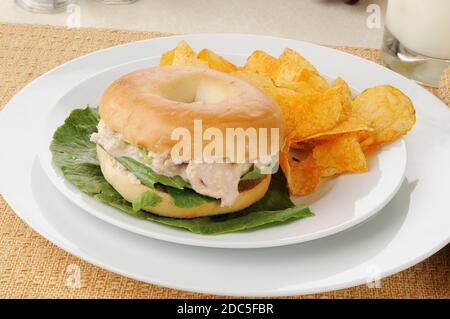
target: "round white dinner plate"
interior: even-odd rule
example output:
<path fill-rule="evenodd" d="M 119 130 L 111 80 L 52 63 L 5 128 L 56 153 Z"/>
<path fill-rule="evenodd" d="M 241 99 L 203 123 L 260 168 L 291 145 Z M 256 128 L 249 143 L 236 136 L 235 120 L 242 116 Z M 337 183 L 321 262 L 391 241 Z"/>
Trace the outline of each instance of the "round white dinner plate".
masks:
<path fill-rule="evenodd" d="M 140 41 L 96 52 L 69 62 L 45 74 L 28 85 L 15 96 L 0 114 L 0 137 L 2 148 L 0 155 L 0 192 L 20 217 L 39 233 L 66 251 L 101 267 L 139 280 L 185 290 L 231 295 L 270 296 L 312 293 L 348 287 L 387 276 L 411 266 L 429 256 L 447 244 L 450 239 L 450 164 L 450 112 L 446 106 L 429 92 L 401 76 L 375 64 L 342 52 L 298 41 L 269 37 L 246 35 L 209 34 L 171 37 Z M 408 155 L 405 178 L 394 198 L 370 221 L 358 227 L 324 238 L 300 244 L 278 247 L 254 249 L 218 249 L 180 245 L 152 239 L 126 231 L 104 222 L 81 209 L 66 199 L 47 178 L 38 158 L 42 140 L 42 123 L 48 123 L 51 110 L 77 84 L 110 68 L 129 62 L 148 58 L 174 47 L 181 39 L 185 39 L 197 50 L 204 47 L 226 54 L 248 55 L 256 48 L 275 54 L 279 54 L 284 47 L 290 47 L 306 56 L 323 73 L 330 77 L 343 76 L 356 91 L 379 84 L 392 84 L 411 96 L 417 111 L 417 124 L 405 139 Z"/>
<path fill-rule="evenodd" d="M 129 62 L 102 71 L 77 83 L 51 108 L 46 120 L 41 123 L 42 128 L 39 157 L 40 163 L 48 177 L 63 194 L 78 206 L 103 220 L 122 228 L 145 236 L 177 243 L 208 247 L 235 248 L 254 248 L 278 246 L 303 242 L 331 235 L 360 223 L 379 211 L 392 198 L 399 188 L 403 180 L 406 167 L 406 147 L 402 140 L 387 146 L 369 160 L 369 171 L 362 174 L 349 174 L 323 182 L 317 191 L 307 197 L 292 198 L 295 203 L 308 205 L 316 216 L 258 230 L 206 236 L 189 232 L 185 230 L 135 218 L 80 192 L 77 188 L 65 180 L 60 169 L 52 163 L 52 155 L 49 148 L 54 132 L 64 121 L 73 109 L 83 107 L 87 105 L 96 106 L 102 94 L 109 84 L 119 77 L 132 71 L 159 64 L 159 56 L 151 58 Z M 225 57 L 239 65 L 245 64 L 245 58 L 241 55 L 229 55 Z"/>

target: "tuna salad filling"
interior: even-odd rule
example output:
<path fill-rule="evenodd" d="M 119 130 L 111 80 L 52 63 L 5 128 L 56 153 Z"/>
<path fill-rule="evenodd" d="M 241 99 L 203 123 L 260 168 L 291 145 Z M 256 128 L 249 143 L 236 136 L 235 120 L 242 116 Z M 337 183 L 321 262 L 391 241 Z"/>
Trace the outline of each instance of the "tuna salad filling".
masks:
<path fill-rule="evenodd" d="M 144 164 L 158 174 L 170 177 L 179 176 L 191 186 L 194 191 L 200 194 L 221 200 L 221 206 L 231 206 L 239 195 L 238 186 L 242 176 L 250 170 L 253 166 L 262 167 L 264 165 L 256 161 L 252 163 L 199 163 L 191 161 L 183 163 L 174 163 L 170 158 L 168 154 L 154 153 L 145 149 L 126 143 L 123 139 L 122 134 L 113 131 L 107 127 L 103 121 L 100 121 L 98 125 L 98 132 L 92 134 L 90 140 L 99 145 L 110 155 L 115 158 L 125 156 Z M 135 184 L 140 182 L 132 173 L 127 171 L 128 175 Z M 125 167 L 120 168 L 126 171 Z M 117 162 L 119 166 L 123 165 Z"/>

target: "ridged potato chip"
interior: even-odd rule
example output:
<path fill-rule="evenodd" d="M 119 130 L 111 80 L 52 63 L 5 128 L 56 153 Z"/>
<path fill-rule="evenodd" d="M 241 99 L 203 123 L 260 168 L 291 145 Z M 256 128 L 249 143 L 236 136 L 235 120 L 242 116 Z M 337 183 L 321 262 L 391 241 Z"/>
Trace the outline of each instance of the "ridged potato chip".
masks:
<path fill-rule="evenodd" d="M 267 76 L 262 74 L 256 73 L 251 72 L 246 70 L 240 70 L 233 72 L 230 74 L 253 85 L 260 89 L 260 90 L 265 91 L 271 88 L 275 88 L 275 87 L 271 79 Z"/>
<path fill-rule="evenodd" d="M 288 88 L 301 93 L 304 91 L 308 92 L 312 90 L 319 91 L 323 91 L 329 88 L 328 83 L 317 71 L 311 63 L 298 53 L 291 49 L 287 48 L 283 52 L 278 59 L 260 50 L 254 51 L 249 57 L 243 69 L 248 71 L 266 75 L 272 79 L 277 87 Z"/>
<path fill-rule="evenodd" d="M 341 116 L 341 120 L 345 120 L 349 118 L 352 114 L 353 113 L 352 108 L 352 102 L 353 98 L 350 87 L 348 85 L 342 78 L 339 77 L 333 81 L 331 85 L 332 88 L 334 88 L 338 89 L 338 93 L 342 99 L 343 107 Z"/>
<path fill-rule="evenodd" d="M 307 81 L 315 90 L 322 92 L 328 89 L 329 87 L 328 81 L 325 78 L 318 74 L 312 74 Z"/>
<path fill-rule="evenodd" d="M 313 65 L 298 53 L 291 49 L 287 48 L 283 52 L 279 57 L 276 66 L 272 68 L 269 74 L 276 85 L 283 87 L 283 84 L 295 82 L 305 82 L 318 91 L 324 91 L 329 88 L 328 83 L 325 79 L 321 77 Z"/>
<path fill-rule="evenodd" d="M 296 141 L 301 141 L 325 131 L 329 131 L 335 127 L 341 122 L 347 118 L 347 101 L 343 99 L 341 93 L 341 88 L 337 87 L 333 87 L 322 93 L 307 94 L 303 95 L 299 94 L 294 97 L 285 96 L 276 99 L 280 104 L 286 118 L 294 122 L 294 134 L 292 138 Z"/>
<path fill-rule="evenodd" d="M 310 94 L 317 93 L 317 91 L 312 85 L 307 82 L 284 82 L 280 84 L 282 85 L 278 85 L 278 87 L 289 89 L 297 92 L 303 94 Z"/>
<path fill-rule="evenodd" d="M 160 66 L 168 66 L 172 65 L 174 57 L 175 51 L 176 50 L 171 50 L 162 54 L 160 60 Z"/>
<path fill-rule="evenodd" d="M 314 192 L 317 188 L 320 182 L 320 171 L 311 153 L 302 160 L 295 158 L 289 151 L 289 145 L 280 152 L 280 165 L 286 178 L 290 194 L 296 196 L 303 196 Z"/>
<path fill-rule="evenodd" d="M 189 45 L 186 41 L 181 41 L 174 49 L 163 54 L 160 59 L 160 66 L 166 66 L 189 65 L 206 68 L 208 67 L 208 63 L 204 61 L 199 60 L 195 52 Z"/>
<path fill-rule="evenodd" d="M 331 94 L 320 93 L 313 89 L 305 82 L 291 82 L 295 85 L 298 85 L 294 91 L 291 87 L 277 87 L 269 77 L 261 73 L 255 73 L 245 70 L 233 72 L 232 75 L 251 83 L 273 98 L 283 110 L 287 125 L 287 132 L 294 132 L 293 136 L 293 140 L 300 141 L 325 135 L 341 134 L 347 132 L 369 130 L 364 120 L 350 118 L 352 103 L 352 97 L 351 92 L 347 84 L 343 80 L 339 78 L 333 82 Z M 324 103 L 317 101 L 329 97 L 335 99 L 334 104 Z M 320 116 L 319 112 L 328 112 L 327 116 Z M 333 117 L 328 115 L 331 113 L 336 115 Z M 257 57 L 262 56 L 259 53 Z"/>
<path fill-rule="evenodd" d="M 373 133 L 373 128 L 367 125 L 365 120 L 356 116 L 352 116 L 344 121 L 340 123 L 336 126 L 330 130 L 321 132 L 299 141 L 295 141 L 296 143 L 303 142 L 309 142 L 313 143 L 316 141 L 323 141 L 331 139 L 336 138 L 340 135 L 347 133 L 356 133 L 360 140 L 363 140 L 369 136 L 372 131 Z"/>
<path fill-rule="evenodd" d="M 389 143 L 407 133 L 413 126 L 416 120 L 414 107 L 410 99 L 399 90 L 389 85 L 381 85 L 365 90 L 354 99 L 353 104 L 353 111 L 355 115 L 364 119 L 367 125 L 373 128 L 373 132 L 365 139 L 360 143 L 364 149 L 372 145 Z"/>
<path fill-rule="evenodd" d="M 279 57 L 278 60 L 281 66 L 288 66 L 293 71 L 285 73 L 281 72 L 280 71 L 280 75 L 288 76 L 287 81 L 302 81 L 303 71 L 305 70 L 312 74 L 318 74 L 317 69 L 299 53 L 289 48 L 286 48 Z M 294 69 L 297 72 L 293 72 Z M 283 68 L 280 68 L 281 71 Z"/>
<path fill-rule="evenodd" d="M 383 145 L 379 144 L 372 144 L 370 145 L 362 146 L 363 151 L 366 156 L 370 156 L 377 152 L 381 147 Z"/>
<path fill-rule="evenodd" d="M 260 50 L 255 50 L 247 59 L 247 61 L 243 68 L 245 70 L 250 72 L 257 73 L 269 76 L 277 66 L 278 62 L 276 58 Z"/>
<path fill-rule="evenodd" d="M 332 88 L 337 88 L 340 90 L 339 93 L 342 99 L 343 106 L 341 116 L 341 121 L 335 126 L 331 130 L 327 130 L 320 132 L 305 139 L 306 140 L 316 140 L 320 138 L 325 139 L 330 139 L 336 136 L 341 134 L 354 132 L 358 134 L 359 137 L 367 137 L 369 132 L 372 132 L 373 130 L 367 123 L 366 119 L 356 114 L 353 110 L 352 94 L 350 89 L 346 82 L 341 78 L 337 78 L 331 85 Z"/>
<path fill-rule="evenodd" d="M 358 135 L 350 133 L 348 134 L 342 134 L 336 138 L 317 145 L 312 152 L 316 164 L 319 168 L 321 177 L 328 177 L 348 172 L 354 173 L 358 173 L 367 171 L 367 164 L 365 155 L 358 141 Z"/>
<path fill-rule="evenodd" d="M 208 67 L 215 70 L 226 73 L 229 73 L 237 70 L 237 67 L 233 64 L 221 56 L 207 49 L 203 49 L 198 53 L 197 58 L 202 61 L 204 61 L 208 63 Z"/>

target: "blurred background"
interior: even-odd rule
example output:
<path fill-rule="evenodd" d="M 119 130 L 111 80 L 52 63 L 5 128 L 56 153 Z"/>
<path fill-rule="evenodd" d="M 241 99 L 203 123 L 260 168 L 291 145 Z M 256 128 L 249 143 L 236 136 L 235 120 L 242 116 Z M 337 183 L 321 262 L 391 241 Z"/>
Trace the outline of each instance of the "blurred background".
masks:
<path fill-rule="evenodd" d="M 14 0 L 1 0 L 0 5 L 0 22 L 45 24 L 75 27 L 91 27 L 170 32 L 177 33 L 233 32 L 272 35 L 308 41 L 321 44 L 377 48 L 381 48 L 383 33 L 383 19 L 378 23 L 374 14 L 383 17 L 386 6 L 386 0 L 284 0 L 280 1 L 268 0 L 139 0 L 131 4 L 116 5 L 103 3 L 98 0 L 76 0 L 61 12 L 52 14 L 32 13 L 25 10 L 16 4 Z M 22 0 L 26 3 L 35 1 L 52 2 L 51 0 Z"/>

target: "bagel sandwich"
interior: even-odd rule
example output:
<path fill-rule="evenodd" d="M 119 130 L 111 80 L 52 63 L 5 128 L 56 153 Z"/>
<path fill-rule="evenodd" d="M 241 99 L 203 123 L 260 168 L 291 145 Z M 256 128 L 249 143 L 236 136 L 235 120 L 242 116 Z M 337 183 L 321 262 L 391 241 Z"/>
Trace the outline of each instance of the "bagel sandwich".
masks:
<path fill-rule="evenodd" d="M 96 145 L 97 155 L 102 173 L 106 180 L 124 199 L 132 204 L 134 209 L 141 209 L 164 217 L 191 218 L 237 212 L 259 201 L 267 192 L 271 179 L 271 171 L 263 168 L 274 165 L 279 151 L 283 145 L 284 119 L 280 109 L 272 99 L 254 86 L 230 75 L 209 69 L 187 66 L 164 66 L 142 69 L 123 76 L 113 82 L 102 95 L 99 105 L 100 120 L 97 129 L 90 138 Z M 199 121 L 203 132 L 212 129 L 226 137 L 229 129 L 256 130 L 267 129 L 270 133 L 276 128 L 277 134 L 269 134 L 265 140 L 266 145 L 258 144 L 258 148 L 270 149 L 270 160 L 252 151 L 250 145 L 240 148 L 227 142 L 218 145 L 220 156 L 204 157 L 205 151 L 211 144 L 211 139 L 196 139 Z M 174 138 L 174 131 L 180 128 L 191 136 L 188 154 L 175 158 L 172 153 L 181 140 Z M 227 155 L 237 153 L 234 157 Z"/>

